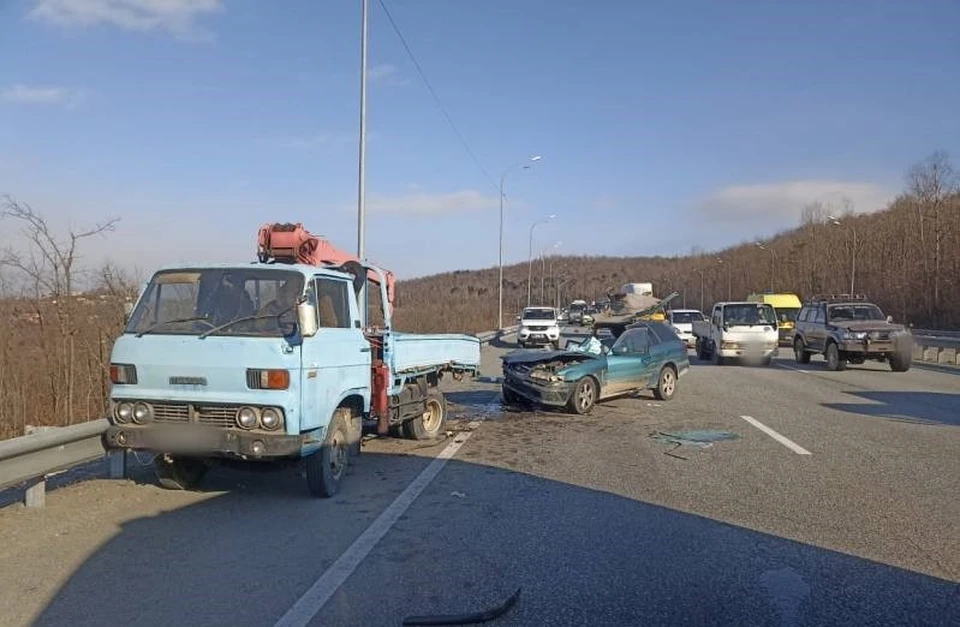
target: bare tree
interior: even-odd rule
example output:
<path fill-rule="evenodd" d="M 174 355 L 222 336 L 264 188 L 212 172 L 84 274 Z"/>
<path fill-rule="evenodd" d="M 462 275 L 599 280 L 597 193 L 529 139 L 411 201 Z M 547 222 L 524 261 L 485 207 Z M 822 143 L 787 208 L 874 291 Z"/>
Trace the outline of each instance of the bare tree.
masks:
<path fill-rule="evenodd" d="M 958 192 L 957 178 L 946 152 L 938 151 L 911 168 L 907 177 L 910 191 L 916 200 L 921 250 L 925 274 L 930 275 L 930 268 L 926 251 L 927 223 L 932 222 L 929 226 L 933 231 L 933 249 L 932 296 L 930 300 L 930 313 L 936 321 L 941 315 L 941 272 L 943 256 L 944 225 L 944 214 L 949 198 Z"/>

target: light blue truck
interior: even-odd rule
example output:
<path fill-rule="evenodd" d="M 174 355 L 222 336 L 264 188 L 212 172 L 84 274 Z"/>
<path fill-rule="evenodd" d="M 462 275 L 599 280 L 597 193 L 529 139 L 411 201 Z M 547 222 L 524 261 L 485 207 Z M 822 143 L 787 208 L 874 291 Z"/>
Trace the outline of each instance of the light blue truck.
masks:
<path fill-rule="evenodd" d="M 475 336 L 454 334 L 426 335 L 398 333 L 391 328 L 392 276 L 376 267 L 335 255 L 325 256 L 341 263 L 330 263 L 302 246 L 284 250 L 262 245 L 258 263 L 166 266 L 154 273 L 131 308 L 127 325 L 111 351 L 109 427 L 104 437 L 106 448 L 144 450 L 155 454 L 154 463 L 162 485 L 176 490 L 196 487 L 211 464 L 262 463 L 302 465 L 311 494 L 325 498 L 337 494 L 349 459 L 359 453 L 363 429 L 426 440 L 444 432 L 447 405 L 437 386 L 446 374 L 458 379 L 477 376 L 480 365 L 480 342 Z M 380 325 L 366 325 L 366 307 L 372 289 L 378 289 L 383 319 Z M 273 225 L 277 242 L 292 233 L 294 225 Z M 311 236 L 298 224 L 297 238 L 309 244 Z"/>

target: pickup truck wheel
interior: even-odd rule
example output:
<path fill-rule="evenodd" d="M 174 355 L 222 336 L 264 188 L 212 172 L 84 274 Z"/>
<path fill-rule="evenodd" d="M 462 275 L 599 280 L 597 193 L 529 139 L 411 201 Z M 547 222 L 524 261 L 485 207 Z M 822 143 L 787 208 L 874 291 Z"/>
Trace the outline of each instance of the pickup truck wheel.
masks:
<path fill-rule="evenodd" d="M 846 369 L 846 360 L 842 357 L 841 357 L 839 349 L 836 343 L 832 342 L 827 345 L 826 355 L 827 369 L 833 371 L 842 371 Z"/>
<path fill-rule="evenodd" d="M 332 419 L 326 436 L 320 450 L 306 457 L 304 462 L 308 487 L 311 494 L 316 497 L 327 498 L 335 496 L 338 492 L 347 468 L 349 455 L 348 432 L 340 413 L 335 413 Z"/>
<path fill-rule="evenodd" d="M 724 365 L 725 361 L 724 357 L 721 355 L 720 351 L 717 347 L 716 343 L 714 343 L 712 348 L 711 355 L 714 365 L 720 366 Z"/>
<path fill-rule="evenodd" d="M 446 410 L 445 397 L 438 391 L 432 390 L 428 393 L 425 403 L 425 409 L 423 414 L 404 423 L 404 431 L 408 438 L 418 440 L 427 440 L 436 438 L 443 432 L 446 422 Z"/>
<path fill-rule="evenodd" d="M 909 370 L 911 365 L 911 355 L 902 353 L 896 353 L 889 358 L 891 370 L 895 372 L 905 372 Z"/>
<path fill-rule="evenodd" d="M 676 371 L 670 366 L 665 366 L 660 373 L 657 386 L 654 390 L 654 394 L 657 399 L 663 401 L 668 401 L 672 399 L 676 392 L 677 378 Z"/>
<path fill-rule="evenodd" d="M 209 468 L 202 461 L 198 459 L 165 455 L 157 455 L 154 459 L 154 466 L 159 482 L 164 489 L 175 490 L 194 490 L 199 484 Z"/>
<path fill-rule="evenodd" d="M 807 364 L 810 360 L 810 353 L 805 350 L 803 340 L 798 337 L 794 341 L 794 347 L 795 361 L 799 364 Z"/>
<path fill-rule="evenodd" d="M 590 413 L 596 402 L 598 394 L 598 389 L 596 381 L 591 377 L 587 376 L 582 378 L 578 381 L 568 402 L 568 407 L 573 413 L 582 415 Z"/>

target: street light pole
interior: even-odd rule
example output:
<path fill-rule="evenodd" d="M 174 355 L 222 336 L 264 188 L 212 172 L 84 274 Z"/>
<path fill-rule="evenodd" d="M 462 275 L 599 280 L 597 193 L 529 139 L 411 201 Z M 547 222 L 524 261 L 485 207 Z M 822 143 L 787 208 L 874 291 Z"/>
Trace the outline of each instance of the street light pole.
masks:
<path fill-rule="evenodd" d="M 556 217 L 556 214 L 550 214 L 547 218 L 538 220 L 531 225 L 529 235 L 528 269 L 527 296 L 527 306 L 531 306 L 531 300 L 532 294 L 531 290 L 532 280 L 532 270 L 533 234 L 534 230 L 537 225 L 548 222 Z"/>
<path fill-rule="evenodd" d="M 357 256 L 362 261 L 365 257 L 365 168 L 366 112 L 367 71 L 368 59 L 367 53 L 368 41 L 368 0 L 361 0 L 361 76 L 358 163 L 358 213 Z M 361 289 L 358 300 L 361 307 L 361 324 L 366 326 L 368 313 L 367 289 L 364 281 L 364 285 Z"/>
<path fill-rule="evenodd" d="M 774 292 L 774 283 L 776 267 L 776 255 L 775 250 L 771 247 L 766 246 L 761 242 L 757 241 L 756 244 L 757 247 L 762 250 L 769 250 L 771 254 L 770 294 Z"/>
<path fill-rule="evenodd" d="M 500 179 L 499 196 L 499 259 L 498 264 L 499 268 L 498 291 L 498 330 L 503 329 L 503 254 L 504 216 L 504 184 L 506 175 L 512 170 L 519 167 L 523 169 L 529 169 L 529 165 L 520 163 L 513 166 L 504 171 Z M 536 155 L 529 158 L 529 162 L 535 162 L 542 159 L 541 155 Z"/>
<path fill-rule="evenodd" d="M 851 266 L 850 290 L 850 294 L 852 297 L 855 293 L 856 261 L 857 253 L 857 244 L 858 246 L 856 227 L 851 223 L 848 224 L 852 237 Z M 843 221 L 833 216 L 828 216 L 828 219 L 833 225 L 841 227 L 843 226 Z"/>

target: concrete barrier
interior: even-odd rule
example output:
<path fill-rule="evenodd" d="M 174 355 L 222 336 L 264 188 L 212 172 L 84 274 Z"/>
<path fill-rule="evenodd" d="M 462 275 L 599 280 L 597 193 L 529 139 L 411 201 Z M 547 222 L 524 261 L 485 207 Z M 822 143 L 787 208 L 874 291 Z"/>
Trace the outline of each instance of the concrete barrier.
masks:
<path fill-rule="evenodd" d="M 940 348 L 938 359 L 938 364 L 957 365 L 957 349 L 952 347 Z"/>

